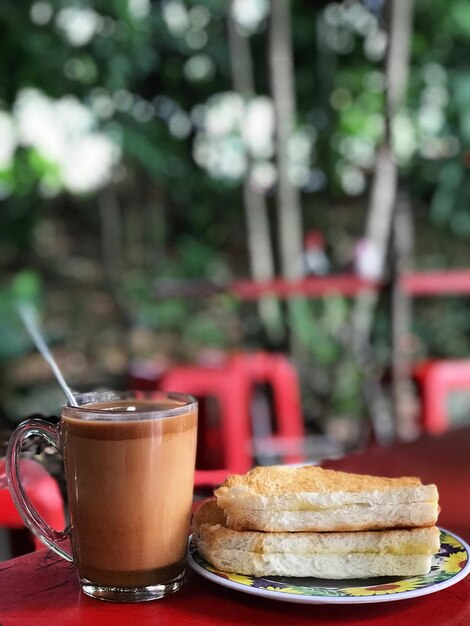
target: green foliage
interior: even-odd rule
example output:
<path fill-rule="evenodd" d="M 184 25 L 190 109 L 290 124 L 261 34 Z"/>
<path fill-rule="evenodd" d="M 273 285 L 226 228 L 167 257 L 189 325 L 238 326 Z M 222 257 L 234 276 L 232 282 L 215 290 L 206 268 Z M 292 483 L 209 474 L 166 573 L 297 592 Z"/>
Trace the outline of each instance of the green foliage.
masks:
<path fill-rule="evenodd" d="M 23 87 L 37 87 L 54 99 L 71 93 L 92 109 L 99 94 L 114 99 L 114 111 L 97 120 L 103 131 L 119 140 L 125 161 L 137 166 L 153 183 L 168 189 L 177 207 L 188 207 L 198 195 L 204 206 L 212 206 L 212 221 L 217 221 L 217 199 L 223 197 L 224 212 L 239 213 L 238 196 L 223 185 L 215 183 L 191 161 L 190 152 L 194 129 L 184 138 L 171 133 L 170 116 L 179 111 L 190 117 L 197 105 L 202 106 L 212 94 L 231 90 L 230 62 L 227 49 L 225 23 L 227 4 L 215 0 L 153 3 L 145 18 L 133 13 L 128 2 L 98 0 L 83 6 L 57 0 L 48 3 L 52 14 L 42 20 L 32 19 L 37 3 L 4 3 L 0 8 L 0 21 L 5 25 L 0 58 L 4 79 L 0 91 L 0 102 L 8 111 Z M 308 194 L 305 201 L 326 206 L 332 196 L 363 193 L 373 164 L 373 151 L 383 133 L 380 121 L 383 109 L 382 56 L 370 57 L 363 53 L 375 26 L 364 27 L 365 21 L 381 24 L 373 12 L 367 10 L 358 2 L 309 7 L 307 12 L 300 3 L 293 3 L 293 19 L 299 122 L 315 129 L 316 137 L 312 166 L 324 171 L 324 182 Z M 468 140 L 469 79 L 458 63 L 465 59 L 468 5 L 462 0 L 443 3 L 417 0 L 409 99 L 409 120 L 419 139 L 410 141 L 411 158 L 407 160 L 411 189 L 419 197 L 431 197 L 431 215 L 441 224 L 449 224 L 455 233 L 463 223 L 462 235 L 468 231 L 465 215 L 466 189 L 450 189 L 438 174 L 448 161 L 460 165 L 462 179 L 466 171 L 454 148 L 444 146 L 449 136 Z M 39 181 L 45 180 L 56 189 L 60 182 L 57 168 L 35 150 L 19 150 L 11 167 L 0 171 L 0 189 L 11 195 L 10 204 L 16 205 L 16 194 L 37 198 Z M 427 87 L 435 86 L 422 78 L 429 63 L 443 70 L 442 88 L 448 91 L 449 106 L 441 110 L 446 119 L 443 127 L 421 138 L 422 103 Z M 100 21 L 95 33 L 83 45 L 70 45 L 59 19 L 64 9 L 86 6 L 96 13 Z M 258 52 L 266 47 L 264 26 L 250 40 L 255 56 L 255 71 L 259 93 L 267 92 L 266 67 Z M 198 80 L 187 73 L 188 62 L 203 53 L 214 67 L 210 80 Z M 422 143 L 441 140 L 441 156 L 423 154 Z M 165 16 L 171 7 L 179 7 L 180 23 Z M 155 108 L 156 114 L 147 119 L 146 106 Z M 198 237 L 205 237 L 204 231 L 194 230 Z"/>
<path fill-rule="evenodd" d="M 110 180 L 117 198 L 118 230 L 121 234 L 117 283 L 134 324 L 179 333 L 184 346 L 230 346 L 232 338 L 223 323 L 241 314 L 231 298 L 196 305 L 178 298 L 155 302 L 153 291 L 155 280 L 226 279 L 247 274 L 246 239 L 239 178 L 215 178 L 194 160 L 194 147 L 210 97 L 233 90 L 226 23 L 228 3 L 221 0 L 172 0 L 149 3 L 149 13 L 142 16 L 128 0 L 91 0 L 82 4 L 66 0 L 0 2 L 2 41 L 0 48 L 0 112 L 16 120 L 18 99 L 23 89 L 34 88 L 55 102 L 69 95 L 93 116 L 92 131 L 111 139 L 120 149 L 119 165 Z M 305 226 L 337 222 L 328 215 L 356 196 L 363 207 L 373 165 L 375 150 L 382 137 L 384 98 L 382 19 L 369 8 L 380 4 L 349 0 L 345 2 L 311 3 L 292 2 L 298 124 L 312 139 L 308 182 L 302 187 Z M 403 183 L 442 235 L 441 258 L 448 263 L 457 240 L 465 241 L 470 234 L 470 179 L 465 151 L 470 139 L 470 79 L 466 70 L 470 12 L 466 0 L 416 0 L 408 99 L 395 128 Z M 19 297 L 42 301 L 39 269 L 21 272 L 26 267 L 40 268 L 50 282 L 70 276 L 66 260 L 73 255 L 101 266 L 102 224 L 101 186 L 83 195 L 68 188 L 59 164 L 38 147 L 20 140 L 10 161 L 0 164 L 0 240 L 3 267 L 15 279 L 0 289 L 1 328 L 0 361 L 24 353 L 30 345 L 12 307 Z M 342 298 L 328 298 L 321 302 L 293 301 L 296 337 L 316 366 L 311 389 L 328 399 L 336 412 L 360 413 L 358 373 L 341 337 L 349 306 Z M 269 94 L 270 85 L 266 58 L 266 21 L 260 23 L 250 38 L 257 94 Z M 445 352 L 444 345 L 453 349 L 467 330 L 457 303 L 447 323 L 428 337 L 431 352 Z M 74 45 L 60 19 L 66 9 L 92 10 L 95 30 L 84 42 Z M 66 224 L 64 250 L 41 249 L 39 233 L 53 225 Z M 333 256 L 341 244 L 335 230 L 330 242 Z M 243 139 L 234 133 L 232 138 L 241 152 Z M 364 226 L 354 224 L 354 237 Z M 426 336 L 425 325 L 417 330 Z"/>
<path fill-rule="evenodd" d="M 360 418 L 365 413 L 360 391 L 361 375 L 358 366 L 345 342 L 344 333 L 351 307 L 344 298 L 338 295 L 332 295 L 319 301 L 309 301 L 303 298 L 292 299 L 289 304 L 293 315 L 293 335 L 308 355 L 306 362 L 311 364 L 307 369 L 303 377 L 303 394 L 309 403 L 309 396 L 316 398 L 317 410 L 322 414 Z"/>
<path fill-rule="evenodd" d="M 21 303 L 29 303 L 37 308 L 41 306 L 42 296 L 42 285 L 39 275 L 31 270 L 24 270 L 15 275 L 9 283 L 0 288 L 0 317 L 2 321 L 0 329 L 0 364 L 25 353 L 31 349 L 31 340 L 27 334 L 19 317 L 17 307 Z"/>

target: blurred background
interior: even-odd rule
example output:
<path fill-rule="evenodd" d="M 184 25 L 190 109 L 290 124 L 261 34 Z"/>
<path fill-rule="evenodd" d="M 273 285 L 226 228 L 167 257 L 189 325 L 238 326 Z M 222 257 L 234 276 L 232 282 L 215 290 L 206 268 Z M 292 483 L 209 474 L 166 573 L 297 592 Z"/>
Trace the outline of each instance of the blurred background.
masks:
<path fill-rule="evenodd" d="M 402 357 L 411 365 L 428 358 L 463 358 L 470 353 L 469 295 L 396 302 L 391 286 L 399 268 L 425 270 L 465 268 L 469 264 L 470 216 L 470 75 L 468 71 L 470 8 L 466 0 L 417 0 L 392 18 L 386 0 L 319 2 L 267 0 L 39 0 L 0 4 L 0 415 L 5 442 L 12 427 L 30 413 L 57 414 L 63 396 L 18 320 L 14 305 L 25 298 L 39 308 L 46 337 L 72 388 L 82 390 L 104 386 L 125 387 L 132 372 L 157 374 L 178 362 L 214 362 L 225 354 L 241 350 L 282 351 L 295 361 L 300 377 L 303 412 L 308 431 L 350 447 L 360 438 L 366 414 L 386 434 L 386 413 L 394 405 L 389 383 Z M 333 288 L 315 295 L 244 297 L 238 281 L 324 281 L 339 275 L 384 285 L 379 296 Z M 393 310 L 404 323 L 393 329 Z M 397 202 L 401 208 L 401 223 L 393 218 Z M 414 410 L 412 391 L 405 413 Z"/>

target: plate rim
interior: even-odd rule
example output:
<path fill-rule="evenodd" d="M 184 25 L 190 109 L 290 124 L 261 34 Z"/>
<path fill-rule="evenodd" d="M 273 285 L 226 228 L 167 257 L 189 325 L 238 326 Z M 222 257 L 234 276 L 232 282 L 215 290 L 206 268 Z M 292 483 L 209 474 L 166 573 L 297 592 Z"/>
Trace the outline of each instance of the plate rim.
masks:
<path fill-rule="evenodd" d="M 292 594 L 244 585 L 220 576 L 206 569 L 194 560 L 190 552 L 188 550 L 188 563 L 195 572 L 214 583 L 233 590 L 267 599 L 304 604 L 365 604 L 397 601 L 416 598 L 435 593 L 454 585 L 466 577 L 470 572 L 470 545 L 457 534 L 442 527 L 438 526 L 439 531 L 446 533 L 460 542 L 467 552 L 467 562 L 461 570 L 448 579 L 423 588 L 381 595 L 371 596 L 346 597 L 310 596 L 303 594 Z M 189 538 L 189 546 L 194 544 L 192 533 Z"/>

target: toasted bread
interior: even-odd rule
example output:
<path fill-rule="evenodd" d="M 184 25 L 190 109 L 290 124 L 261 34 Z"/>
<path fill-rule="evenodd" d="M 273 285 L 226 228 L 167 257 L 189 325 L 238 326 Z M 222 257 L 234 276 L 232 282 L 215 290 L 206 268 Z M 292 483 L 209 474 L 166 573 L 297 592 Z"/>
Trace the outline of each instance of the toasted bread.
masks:
<path fill-rule="evenodd" d="M 215 494 L 219 505 L 225 512 L 228 527 L 237 530 L 254 530 L 276 532 L 379 530 L 389 528 L 426 527 L 435 526 L 438 513 L 438 493 L 435 485 L 422 485 L 420 479 L 412 477 L 386 478 L 325 470 L 314 466 L 308 466 L 295 468 L 286 466 L 256 467 L 246 474 L 229 476 Z"/>

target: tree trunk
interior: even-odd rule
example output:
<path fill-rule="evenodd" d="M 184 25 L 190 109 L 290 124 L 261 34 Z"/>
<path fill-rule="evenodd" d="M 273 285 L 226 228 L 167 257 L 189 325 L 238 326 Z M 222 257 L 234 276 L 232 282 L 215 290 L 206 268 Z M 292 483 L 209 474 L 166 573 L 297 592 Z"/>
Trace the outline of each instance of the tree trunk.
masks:
<path fill-rule="evenodd" d="M 411 334 L 412 302 L 410 296 L 404 292 L 400 285 L 400 280 L 403 274 L 411 269 L 413 248 L 413 223 L 409 198 L 401 195 L 398 201 L 394 215 L 392 256 L 393 276 L 391 311 L 392 327 L 392 397 L 397 434 L 401 440 L 413 440 L 419 435 L 418 415 L 419 407 L 412 382 L 412 351 Z"/>
<path fill-rule="evenodd" d="M 275 275 L 273 252 L 271 242 L 267 204 L 263 192 L 254 188 L 252 179 L 253 161 L 249 150 L 246 151 L 247 167 L 243 183 L 243 195 L 246 217 L 248 247 L 251 275 L 254 280 L 260 282 L 271 280 Z M 231 0 L 228 16 L 228 28 L 233 88 L 239 94 L 248 102 L 255 96 L 254 74 L 249 39 L 240 31 L 233 13 L 234 0 Z M 277 342 L 281 338 L 283 333 L 281 311 L 278 299 L 273 296 L 261 297 L 258 303 L 258 309 L 260 317 L 269 337 Z"/>
<path fill-rule="evenodd" d="M 296 107 L 293 54 L 292 48 L 290 3 L 286 0 L 270 0 L 271 12 L 268 37 L 269 41 L 268 50 L 271 88 L 275 111 L 276 129 L 276 155 L 278 180 L 276 197 L 277 211 L 277 226 L 281 271 L 283 279 L 294 280 L 302 276 L 302 213 L 299 189 L 292 184 L 289 174 L 289 144 L 295 127 Z M 288 298 L 287 305 L 290 349 L 298 365 L 307 359 L 306 348 L 296 332 L 296 327 L 300 319 L 305 319 L 306 314 L 310 318 L 304 297 Z"/>
<path fill-rule="evenodd" d="M 115 189 L 111 186 L 99 192 L 98 202 L 101 224 L 101 240 L 103 267 L 105 279 L 119 317 L 119 321 L 124 331 L 124 340 L 128 337 L 128 331 L 132 324 L 132 316 L 122 293 L 121 282 L 123 269 L 122 230 L 122 220 Z M 124 345 L 127 356 L 130 351 L 125 340 Z"/>
<path fill-rule="evenodd" d="M 287 0 L 271 0 L 271 14 L 269 32 L 269 59 L 271 88 L 275 107 L 276 127 L 276 152 L 278 172 L 277 206 L 281 269 L 283 277 L 289 279 L 297 279 L 301 273 L 302 233 L 302 216 L 299 190 L 291 183 L 289 176 L 288 145 L 294 129 L 296 113 L 296 104 L 294 80 L 294 70 L 291 35 L 290 4 Z"/>
<path fill-rule="evenodd" d="M 394 119 L 403 102 L 406 93 L 413 10 L 413 0 L 388 0 L 389 17 L 388 28 L 389 43 L 386 60 L 386 99 L 384 139 L 379 149 L 375 167 L 369 206 L 369 214 L 366 227 L 366 239 L 374 248 L 377 258 L 377 279 L 383 278 L 385 262 L 390 239 L 397 192 L 397 170 L 392 141 L 392 131 Z M 370 292 L 361 295 L 357 298 L 353 313 L 353 348 L 363 371 L 364 383 L 364 395 L 377 439 L 384 441 L 391 439 L 394 426 L 392 417 L 379 380 L 379 373 L 374 363 L 374 357 L 371 344 L 371 334 L 378 295 Z"/>
<path fill-rule="evenodd" d="M 397 169 L 393 150 L 392 131 L 395 117 L 404 102 L 407 87 L 413 8 L 413 0 L 389 0 L 389 43 L 386 62 L 386 96 L 385 129 L 384 139 L 378 153 L 369 208 L 369 215 L 366 228 L 366 238 L 373 243 L 379 256 L 379 272 L 383 273 L 388 246 L 392 228 L 392 217 L 395 204 L 397 185 Z"/>

